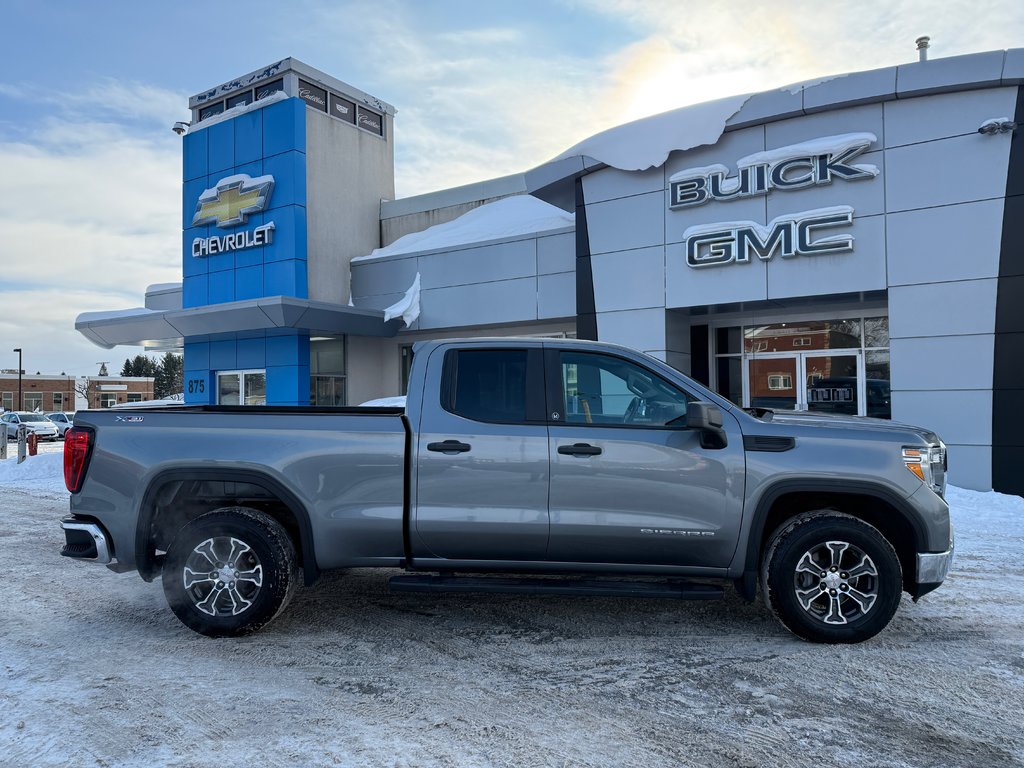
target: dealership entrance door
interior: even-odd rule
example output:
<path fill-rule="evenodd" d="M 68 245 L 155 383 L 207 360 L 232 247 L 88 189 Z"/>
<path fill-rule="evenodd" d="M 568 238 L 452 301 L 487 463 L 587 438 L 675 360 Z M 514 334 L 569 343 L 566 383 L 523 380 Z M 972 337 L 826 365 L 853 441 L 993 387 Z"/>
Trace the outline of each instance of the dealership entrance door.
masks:
<path fill-rule="evenodd" d="M 861 350 L 844 350 L 791 353 L 773 353 L 747 357 L 745 390 L 747 407 L 761 407 L 782 410 L 804 410 L 853 415 L 865 415 L 867 411 L 865 375 Z"/>
<path fill-rule="evenodd" d="M 741 406 L 891 418 L 888 317 L 877 315 L 745 324 L 722 324 L 715 327 L 712 336 L 714 347 L 713 385 L 719 393 Z"/>

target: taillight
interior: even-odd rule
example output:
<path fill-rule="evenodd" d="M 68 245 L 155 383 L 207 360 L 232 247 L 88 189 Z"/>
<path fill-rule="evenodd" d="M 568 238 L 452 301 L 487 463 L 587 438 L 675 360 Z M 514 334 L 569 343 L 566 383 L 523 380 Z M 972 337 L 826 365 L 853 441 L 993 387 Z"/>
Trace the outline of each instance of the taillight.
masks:
<path fill-rule="evenodd" d="M 92 435 L 91 431 L 73 427 L 66 432 L 64 447 L 64 477 L 66 486 L 71 493 L 77 493 L 80 489 L 83 481 L 91 447 Z"/>

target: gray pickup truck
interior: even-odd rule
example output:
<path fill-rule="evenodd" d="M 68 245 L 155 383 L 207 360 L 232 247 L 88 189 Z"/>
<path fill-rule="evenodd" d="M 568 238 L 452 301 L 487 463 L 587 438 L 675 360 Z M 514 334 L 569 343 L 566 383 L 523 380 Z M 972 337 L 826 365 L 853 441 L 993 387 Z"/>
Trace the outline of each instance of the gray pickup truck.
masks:
<path fill-rule="evenodd" d="M 747 600 L 755 600 L 759 583 L 767 607 L 795 634 L 812 641 L 850 643 L 871 638 L 889 624 L 904 591 L 916 599 L 940 585 L 952 564 L 953 537 L 945 500 L 945 447 L 936 435 L 924 429 L 873 419 L 741 409 L 656 359 L 625 348 L 596 342 L 508 338 L 435 341 L 416 345 L 406 408 L 334 408 L 206 406 L 79 412 L 65 442 L 65 477 L 71 496 L 62 554 L 161 579 L 170 608 L 187 627 L 212 637 L 254 632 L 281 612 L 301 580 L 310 585 L 322 570 L 361 567 L 401 568 L 390 587 L 406 591 L 465 591 L 705 599 L 721 596 L 728 581 Z"/>

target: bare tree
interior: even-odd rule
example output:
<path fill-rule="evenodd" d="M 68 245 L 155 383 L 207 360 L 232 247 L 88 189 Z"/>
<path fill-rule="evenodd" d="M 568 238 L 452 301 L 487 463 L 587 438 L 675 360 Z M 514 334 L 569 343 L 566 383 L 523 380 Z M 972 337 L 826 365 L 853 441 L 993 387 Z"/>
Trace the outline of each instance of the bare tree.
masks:
<path fill-rule="evenodd" d="M 87 378 L 75 380 L 74 389 L 75 393 L 85 399 L 86 403 L 86 407 L 90 407 L 90 396 L 94 389 L 93 383 L 91 379 L 87 377 Z"/>

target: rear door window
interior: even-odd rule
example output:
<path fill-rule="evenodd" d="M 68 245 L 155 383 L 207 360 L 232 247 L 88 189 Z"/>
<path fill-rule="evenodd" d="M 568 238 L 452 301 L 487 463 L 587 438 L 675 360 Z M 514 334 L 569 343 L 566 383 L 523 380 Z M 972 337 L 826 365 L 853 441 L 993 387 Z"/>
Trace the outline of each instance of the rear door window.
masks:
<path fill-rule="evenodd" d="M 443 396 L 445 410 L 473 421 L 504 423 L 521 423 L 527 421 L 528 388 L 527 383 L 528 352 L 524 349 L 503 349 L 499 350 L 453 350 L 446 358 L 445 384 Z"/>

